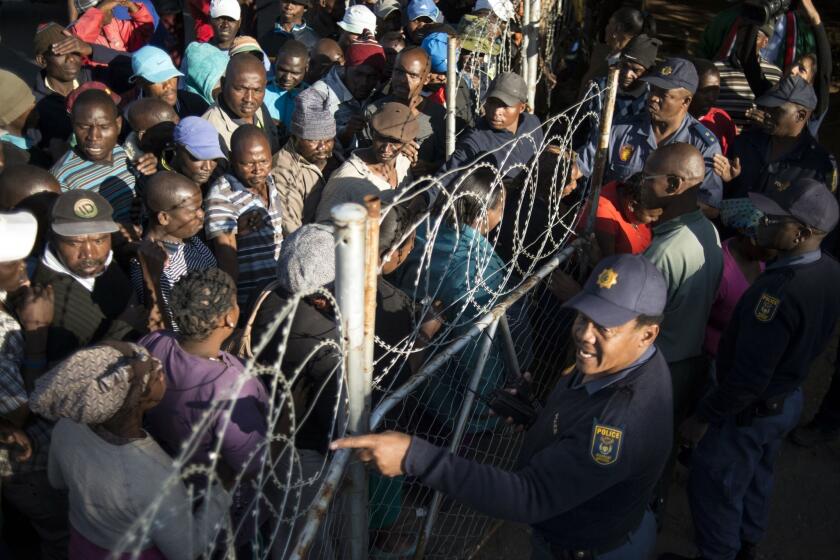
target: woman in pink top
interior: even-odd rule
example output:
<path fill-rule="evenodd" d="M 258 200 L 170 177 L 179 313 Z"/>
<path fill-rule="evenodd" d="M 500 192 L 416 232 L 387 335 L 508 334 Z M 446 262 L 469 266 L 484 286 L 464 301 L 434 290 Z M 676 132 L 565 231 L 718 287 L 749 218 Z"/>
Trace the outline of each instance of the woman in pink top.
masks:
<path fill-rule="evenodd" d="M 712 357 L 716 356 L 720 339 L 730 320 L 736 305 L 743 294 L 764 269 L 764 262 L 774 257 L 773 251 L 758 247 L 755 243 L 755 229 L 762 214 L 752 204 L 747 198 L 723 200 L 721 207 L 721 219 L 724 225 L 737 231 L 736 235 L 728 239 L 722 244 L 723 256 L 723 272 L 717 294 L 711 308 L 704 344 L 705 351 Z"/>

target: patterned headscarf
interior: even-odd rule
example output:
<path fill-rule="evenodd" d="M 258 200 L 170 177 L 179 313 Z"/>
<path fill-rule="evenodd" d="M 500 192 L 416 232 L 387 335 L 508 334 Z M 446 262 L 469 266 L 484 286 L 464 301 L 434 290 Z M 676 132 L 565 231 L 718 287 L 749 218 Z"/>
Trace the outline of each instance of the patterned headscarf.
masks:
<path fill-rule="evenodd" d="M 31 411 L 51 420 L 66 418 L 78 423 L 96 425 L 111 419 L 123 406 L 134 382 L 146 387 L 153 369 L 150 354 L 143 347 L 129 343 L 109 343 L 82 349 L 69 357 L 39 378 L 30 399 Z M 144 379 L 134 380 L 137 374 L 142 375 Z M 129 356 L 115 346 L 125 349 Z"/>
<path fill-rule="evenodd" d="M 740 231 L 751 237 L 755 236 L 757 227 L 760 219 L 764 214 L 756 208 L 748 198 L 735 198 L 733 199 L 726 199 L 722 201 L 720 209 L 721 221 L 727 227 L 735 229 Z"/>

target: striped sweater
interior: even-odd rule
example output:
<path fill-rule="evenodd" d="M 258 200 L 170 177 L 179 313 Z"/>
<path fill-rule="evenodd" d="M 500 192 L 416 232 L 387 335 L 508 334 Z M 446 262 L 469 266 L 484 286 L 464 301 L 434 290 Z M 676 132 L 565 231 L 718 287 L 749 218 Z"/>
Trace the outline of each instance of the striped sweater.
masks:
<path fill-rule="evenodd" d="M 63 192 L 79 189 L 93 190 L 103 196 L 113 207 L 115 221 L 126 222 L 130 220 L 130 211 L 135 194 L 136 178 L 129 167 L 129 161 L 126 153 L 122 146 L 116 145 L 112 152 L 112 162 L 95 162 L 84 159 L 76 151 L 71 149 L 54 164 L 50 171 L 56 178 L 60 184 Z"/>
<path fill-rule="evenodd" d="M 755 102 L 755 96 L 743 71 L 733 67 L 724 62 L 714 62 L 720 73 L 720 94 L 715 106 L 725 110 L 733 119 L 739 131 L 749 123 L 745 115 L 746 110 L 752 107 Z M 760 63 L 765 78 L 774 85 L 779 82 L 783 74 L 779 67 L 762 59 Z"/>

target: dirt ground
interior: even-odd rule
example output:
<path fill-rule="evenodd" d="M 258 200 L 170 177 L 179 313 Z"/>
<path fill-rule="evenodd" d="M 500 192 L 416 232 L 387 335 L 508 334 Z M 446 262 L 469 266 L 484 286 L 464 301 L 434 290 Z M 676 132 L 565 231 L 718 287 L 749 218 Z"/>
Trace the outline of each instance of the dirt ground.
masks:
<path fill-rule="evenodd" d="M 761 560 L 840 560 L 840 461 L 840 440 L 823 447 L 806 450 L 786 441 L 776 467 L 776 478 L 769 532 L 758 550 Z M 720 0 L 648 0 L 648 9 L 656 16 L 660 35 L 664 40 L 663 48 L 667 54 L 683 54 L 699 41 L 699 33 L 710 19 L 728 4 Z M 672 552 L 689 555 L 697 553 L 693 543 L 693 529 L 685 491 L 687 470 L 677 471 L 670 493 L 670 501 L 663 529 L 657 542 L 657 553 Z M 489 537 L 475 558 L 479 560 L 527 559 L 530 551 L 528 528 L 512 524 L 505 524 Z M 810 419 L 816 411 L 827 389 L 834 370 L 839 332 L 835 334 L 833 344 L 816 362 L 804 387 L 806 403 L 802 419 L 803 423 Z M 829 115 L 823 126 L 820 141 L 839 157 L 840 148 L 840 94 L 834 85 Z M 836 0 L 816 0 L 815 4 L 820 11 L 831 38 L 835 53 L 840 49 L 840 3 Z M 835 59 L 835 80 L 840 79 Z"/>

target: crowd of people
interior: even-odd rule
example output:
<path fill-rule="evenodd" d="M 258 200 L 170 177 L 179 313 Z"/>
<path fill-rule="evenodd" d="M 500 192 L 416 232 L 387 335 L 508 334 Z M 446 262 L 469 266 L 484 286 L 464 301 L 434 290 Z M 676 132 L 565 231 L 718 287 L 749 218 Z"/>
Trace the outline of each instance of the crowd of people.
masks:
<path fill-rule="evenodd" d="M 389 496 L 370 512 L 371 557 L 413 558 L 417 542 L 393 536 L 405 482 L 429 486 L 490 515 L 532 525 L 532 559 L 650 559 L 678 460 L 689 467 L 688 493 L 699 559 L 754 559 L 768 526 L 774 462 L 788 433 L 798 445 L 815 446 L 840 437 L 840 372 L 813 421 L 798 428 L 808 367 L 827 347 L 839 317 L 837 162 L 818 140 L 828 109 L 832 51 L 814 0 L 803 0 L 758 19 L 749 3 L 712 15 L 697 52 L 664 52 L 654 20 L 631 2 L 613 2 L 587 64 L 578 68 L 581 123 L 573 130 L 528 106 L 529 86 L 518 71 L 522 9 L 508 0 L 365 0 L 349 5 L 333 0 L 71 0 L 68 23 L 43 22 L 31 41 L 37 73 L 24 77 L 0 68 L 0 482 L 4 529 L 0 557 L 101 560 L 133 549 L 143 559 L 192 559 L 232 544 L 237 558 L 288 556 L 334 449 L 352 447 L 371 466 L 371 493 Z M 416 389 L 417 409 L 388 416 L 394 431 L 343 438 L 347 417 L 341 334 L 335 298 L 334 208 L 381 200 L 375 356 L 408 340 L 412 348 L 382 370 L 372 400 L 399 385 L 549 256 L 533 249 L 575 231 L 577 278 L 559 268 L 531 295 L 538 305 L 516 308 L 523 336 L 547 340 L 553 371 L 522 355 L 531 372 L 511 371 L 498 338 L 482 353 L 480 336 L 461 351 L 458 366 Z M 488 435 L 517 423 L 527 430 L 516 470 L 507 471 L 449 452 L 467 392 L 479 394 L 464 430 L 471 441 L 492 446 Z M 620 72 L 608 148 L 598 151 L 607 72 Z M 297 466 L 287 489 L 256 485 L 262 471 L 292 458 Z M 320 532 L 309 557 L 340 558 L 344 553 L 327 530 Z M 455 152 L 446 154 L 447 110 L 455 113 Z M 510 416 L 498 389 L 532 413 Z M 547 59 L 540 63 L 552 86 L 563 69 Z M 477 387 L 467 387 L 476 363 L 486 359 Z M 458 41 L 457 60 L 448 60 L 448 42 Z M 497 63 L 506 52 L 512 68 L 503 72 Z M 455 65 L 457 84 L 447 84 L 448 66 Z M 248 362 L 259 364 L 261 375 L 245 374 Z M 185 8 L 195 25 L 185 30 Z"/>

